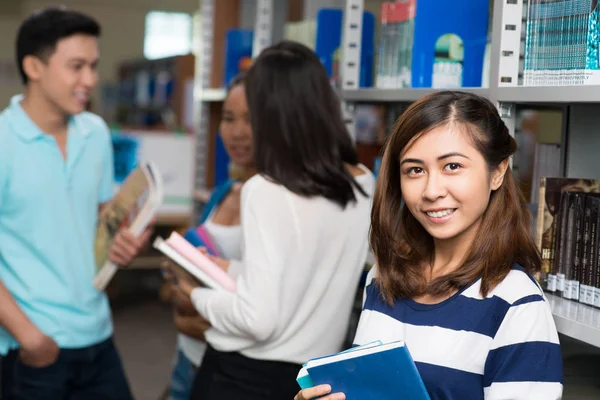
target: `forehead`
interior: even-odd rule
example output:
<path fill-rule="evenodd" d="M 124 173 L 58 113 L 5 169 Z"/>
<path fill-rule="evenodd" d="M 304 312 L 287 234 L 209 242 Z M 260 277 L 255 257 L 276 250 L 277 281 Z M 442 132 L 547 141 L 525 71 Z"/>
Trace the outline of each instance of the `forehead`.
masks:
<path fill-rule="evenodd" d="M 97 59 L 99 55 L 98 42 L 97 38 L 90 35 L 77 34 L 62 39 L 58 41 L 54 52 L 51 56 L 49 60 L 56 59 L 60 60 L 77 59 L 83 59 L 89 61 L 93 61 Z"/>
<path fill-rule="evenodd" d="M 446 124 L 415 136 L 407 145 L 401 154 L 401 158 L 410 157 L 426 158 L 428 154 L 433 157 L 451 152 L 460 152 L 464 153 L 477 151 L 473 145 L 471 138 L 465 127 L 459 124 Z"/>
<path fill-rule="evenodd" d="M 246 102 L 245 89 L 244 85 L 240 84 L 233 87 L 228 94 L 225 102 L 224 107 L 227 108 L 234 105 L 237 106 L 243 106 Z"/>

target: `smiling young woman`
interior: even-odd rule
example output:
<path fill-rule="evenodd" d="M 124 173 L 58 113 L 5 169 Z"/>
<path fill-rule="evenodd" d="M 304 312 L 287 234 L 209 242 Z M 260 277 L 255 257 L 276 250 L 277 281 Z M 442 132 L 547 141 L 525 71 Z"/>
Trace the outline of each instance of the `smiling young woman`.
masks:
<path fill-rule="evenodd" d="M 517 188 L 508 165 L 509 158 L 516 150 L 516 144 L 495 108 L 488 100 L 463 92 L 441 92 L 424 98 L 412 105 L 399 119 L 386 147 L 378 180 L 371 217 L 371 244 L 378 262 L 368 276 L 363 310 L 354 343 L 359 346 L 379 339 L 383 342 L 405 341 L 432 400 L 560 399 L 562 395 L 562 361 L 558 337 L 550 309 L 539 286 L 531 275 L 539 270 L 541 261 L 533 240 L 525 202 Z M 322 386 L 301 391 L 295 400 L 305 400 L 325 395 L 332 389 Z M 343 393 L 327 395 L 323 400 L 344 399 Z"/>

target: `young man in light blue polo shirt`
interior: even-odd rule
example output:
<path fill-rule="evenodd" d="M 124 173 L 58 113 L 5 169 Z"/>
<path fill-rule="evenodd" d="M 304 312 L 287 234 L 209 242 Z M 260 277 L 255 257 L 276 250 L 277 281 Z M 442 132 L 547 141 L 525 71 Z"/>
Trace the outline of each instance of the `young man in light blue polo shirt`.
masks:
<path fill-rule="evenodd" d="M 0 116 L 0 352 L 2 356 L 2 400 L 84 400 L 105 399 L 128 400 L 132 398 L 119 356 L 112 341 L 112 321 L 107 297 L 92 285 L 95 268 L 94 239 L 99 210 L 113 195 L 113 158 L 109 130 L 100 117 L 84 111 L 91 92 L 97 83 L 98 43 L 100 28 L 92 18 L 79 13 L 52 7 L 32 15 L 20 26 L 16 45 L 18 65 L 25 85 L 24 95 L 14 97 Z M 120 265 L 128 264 L 148 240 L 149 230 L 137 239 L 126 231 L 120 231 L 109 258 Z"/>

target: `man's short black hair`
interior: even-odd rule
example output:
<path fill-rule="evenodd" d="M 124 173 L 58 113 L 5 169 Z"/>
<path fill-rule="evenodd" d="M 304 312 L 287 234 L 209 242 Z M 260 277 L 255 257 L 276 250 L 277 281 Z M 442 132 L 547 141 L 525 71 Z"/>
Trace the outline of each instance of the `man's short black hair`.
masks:
<path fill-rule="evenodd" d="M 35 56 L 43 60 L 47 60 L 55 51 L 57 43 L 62 39 L 78 34 L 84 34 L 96 37 L 100 36 L 101 30 L 100 25 L 93 18 L 82 13 L 64 8 L 54 7 L 50 7 L 36 12 L 26 19 L 21 25 L 18 32 L 16 43 L 16 57 L 20 74 L 24 84 L 28 84 L 28 78 L 23 69 L 23 61 L 26 56 L 31 55 Z"/>

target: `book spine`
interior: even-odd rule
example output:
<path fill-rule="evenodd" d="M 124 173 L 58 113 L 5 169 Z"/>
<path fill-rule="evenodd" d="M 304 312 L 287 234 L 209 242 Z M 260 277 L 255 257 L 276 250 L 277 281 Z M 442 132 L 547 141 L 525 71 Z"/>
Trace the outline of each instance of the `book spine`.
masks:
<path fill-rule="evenodd" d="M 570 295 L 570 299 L 577 301 L 579 300 L 581 276 L 582 266 L 581 266 L 583 254 L 583 232 L 584 210 L 584 202 L 585 196 L 580 193 L 575 193 L 573 199 L 574 204 L 573 217 L 573 222 L 574 228 L 571 234 L 573 237 L 573 244 L 570 283 L 571 290 Z"/>
<path fill-rule="evenodd" d="M 588 277 L 589 276 L 588 271 L 590 268 L 590 257 L 592 248 L 591 241 L 592 237 L 591 232 L 591 218 L 592 208 L 591 197 L 587 196 L 584 203 L 583 240 L 583 246 L 581 262 L 581 282 L 579 296 L 579 301 L 583 303 L 587 303 L 587 296 L 589 288 Z"/>
<path fill-rule="evenodd" d="M 536 244 L 542 260 L 542 275 L 540 279 L 540 282 L 544 288 L 549 291 L 555 291 L 555 284 L 552 290 L 549 280 L 551 277 L 550 250 L 542 247 L 544 232 L 544 220 L 545 210 L 547 206 L 545 201 L 546 187 L 546 180 L 545 176 L 540 178 L 539 188 L 538 203 L 536 223 Z"/>
<path fill-rule="evenodd" d="M 597 266 L 600 261 L 598 258 L 600 253 L 598 240 L 600 239 L 598 233 L 600 213 L 600 197 L 594 196 L 588 196 L 590 207 L 590 237 L 589 260 L 589 266 L 586 279 L 587 291 L 585 300 L 585 304 L 594 305 L 594 297 L 596 290 L 596 274 L 598 270 Z"/>
<path fill-rule="evenodd" d="M 598 228 L 600 228 L 600 200 L 599 198 L 595 204 L 598 208 L 594 210 L 597 212 L 595 238 L 593 242 L 594 250 L 594 257 L 591 274 L 592 274 L 592 281 L 590 286 L 592 287 L 592 299 L 591 304 L 596 307 L 600 307 L 600 232 L 598 232 Z"/>
<path fill-rule="evenodd" d="M 575 195 L 572 193 L 568 193 L 568 210 L 566 236 L 566 244 L 564 260 L 563 264 L 565 284 L 563 292 L 563 297 L 567 299 L 571 299 L 572 291 L 572 277 L 574 260 L 575 250 L 576 233 L 575 229 L 576 223 L 576 210 Z"/>
<path fill-rule="evenodd" d="M 561 196 L 559 212 L 558 212 L 556 220 L 557 225 L 556 228 L 557 236 L 555 240 L 555 246 L 554 273 L 556 276 L 556 292 L 560 295 L 562 295 L 565 288 L 564 260 L 566 253 L 567 222 L 568 212 L 568 192 L 562 192 Z"/>

